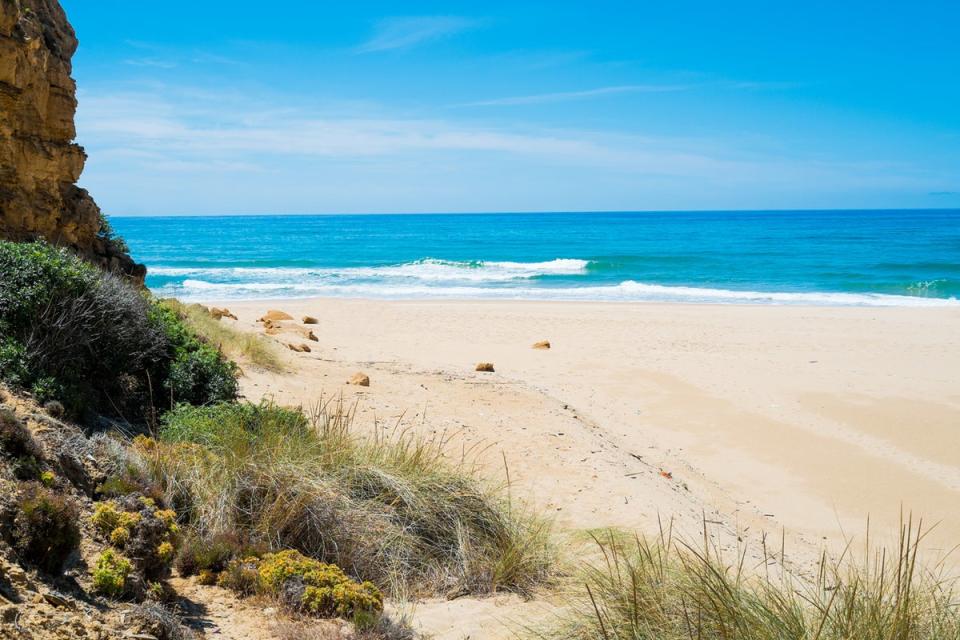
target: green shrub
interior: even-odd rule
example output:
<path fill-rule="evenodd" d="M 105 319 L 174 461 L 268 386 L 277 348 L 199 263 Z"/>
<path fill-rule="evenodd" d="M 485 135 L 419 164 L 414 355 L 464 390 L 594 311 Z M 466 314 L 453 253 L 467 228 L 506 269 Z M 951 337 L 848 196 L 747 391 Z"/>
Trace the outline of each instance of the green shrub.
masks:
<path fill-rule="evenodd" d="M 128 580 L 134 568 L 129 560 L 119 553 L 111 549 L 106 549 L 98 558 L 93 573 L 93 582 L 94 590 L 109 597 L 118 598 L 126 594 L 128 587 Z"/>
<path fill-rule="evenodd" d="M 45 571 L 55 574 L 59 572 L 68 556 L 79 546 L 80 538 L 78 506 L 70 498 L 56 493 L 36 482 L 24 483 L 17 497 L 13 531 L 13 545 L 24 558 Z"/>
<path fill-rule="evenodd" d="M 149 299 L 148 294 L 116 276 L 104 273 L 66 251 L 40 242 L 17 244 L 0 240 L 0 380 L 33 393 L 40 402 L 58 399 L 73 416 L 100 413 L 140 420 L 149 414 L 150 405 L 165 408 L 176 402 L 207 403 L 236 397 L 236 365 L 225 360 L 217 350 L 199 340 L 176 314 Z"/>
<path fill-rule="evenodd" d="M 223 357 L 217 349 L 201 341 L 186 325 L 182 316 L 168 306 L 158 303 L 153 305 L 150 314 L 153 321 L 161 328 L 172 348 L 172 358 L 163 387 L 171 398 L 171 403 L 185 403 L 199 405 L 231 400 L 237 397 L 238 387 L 236 377 L 238 373 L 236 365 Z"/>
<path fill-rule="evenodd" d="M 98 231 L 98 236 L 116 251 L 122 253 L 129 253 L 129 248 L 125 240 L 116 233 L 106 215 L 101 212 L 99 216 L 99 221 L 100 225 Z"/>

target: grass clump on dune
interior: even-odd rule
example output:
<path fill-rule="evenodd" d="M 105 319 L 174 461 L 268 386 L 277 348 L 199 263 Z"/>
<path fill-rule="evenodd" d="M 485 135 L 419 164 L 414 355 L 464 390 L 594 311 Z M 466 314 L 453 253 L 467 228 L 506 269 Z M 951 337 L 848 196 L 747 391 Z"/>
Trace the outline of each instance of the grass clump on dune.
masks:
<path fill-rule="evenodd" d="M 784 571 L 782 578 L 773 578 L 762 568 L 759 574 L 746 568 L 745 553 L 729 564 L 716 550 L 685 545 L 663 535 L 653 543 L 639 539 L 627 542 L 612 536 L 596 540 L 605 561 L 588 569 L 583 577 L 583 592 L 571 608 L 571 612 L 550 630 L 532 633 L 533 638 L 556 640 L 693 640 L 697 639 L 746 640 L 960 640 L 960 602 L 950 584 L 917 564 L 918 545 L 924 535 L 909 524 L 903 527 L 896 555 L 880 550 L 859 563 L 846 553 L 835 561 L 823 556 L 814 579 L 797 578 Z"/>
<path fill-rule="evenodd" d="M 394 437 L 360 436 L 351 430 L 352 415 L 337 402 L 318 407 L 309 418 L 300 411 L 269 404 L 232 403 L 205 407 L 180 406 L 165 416 L 160 440 L 146 451 L 170 500 L 187 519 L 195 537 L 208 538 L 229 533 L 243 540 L 238 545 L 259 545 L 271 550 L 296 549 L 309 557 L 342 567 L 347 573 L 385 588 L 415 595 L 485 593 L 503 590 L 527 593 L 550 576 L 552 553 L 545 524 L 511 505 L 500 492 L 481 481 L 466 464 L 451 464 L 443 455 L 441 442 L 423 440 L 401 434 Z"/>
<path fill-rule="evenodd" d="M 282 371 L 282 362 L 275 346 L 262 336 L 255 333 L 237 329 L 211 315 L 206 308 L 198 304 L 185 304 L 173 299 L 163 299 L 161 304 L 173 311 L 194 331 L 211 344 L 218 345 L 221 351 L 230 357 L 244 361 L 268 371 Z"/>

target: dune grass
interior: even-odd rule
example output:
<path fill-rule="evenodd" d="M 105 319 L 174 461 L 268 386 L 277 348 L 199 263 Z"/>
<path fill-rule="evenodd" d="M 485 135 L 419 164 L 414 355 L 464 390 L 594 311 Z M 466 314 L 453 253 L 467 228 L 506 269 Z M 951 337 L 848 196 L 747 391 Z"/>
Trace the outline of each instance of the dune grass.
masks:
<path fill-rule="evenodd" d="M 186 304 L 174 299 L 165 299 L 160 303 L 174 311 L 195 332 L 206 339 L 208 343 L 218 346 L 224 354 L 234 359 L 251 364 L 264 370 L 277 372 L 283 369 L 282 361 L 275 345 L 261 335 L 248 331 L 239 330 L 224 321 L 215 319 L 201 304 Z"/>
<path fill-rule="evenodd" d="M 551 628 L 531 631 L 530 638 L 558 640 L 960 640 L 960 602 L 950 580 L 943 579 L 937 569 L 923 569 L 918 561 L 918 551 L 924 536 L 921 526 L 915 527 L 908 521 L 902 528 L 897 549 L 892 553 L 876 548 L 857 559 L 849 551 L 834 559 L 823 555 L 813 578 L 800 578 L 777 566 L 772 578 L 769 558 L 758 568 L 748 568 L 745 551 L 730 562 L 710 546 L 679 543 L 667 533 L 650 542 L 636 537 L 630 541 L 612 534 L 595 538 L 604 560 L 588 568 L 582 576 L 581 590 L 568 611 Z"/>
<path fill-rule="evenodd" d="M 318 405 L 309 414 L 268 404 L 224 404 L 207 407 L 181 407 L 167 414 L 157 442 L 144 451 L 172 504 L 185 516 L 196 536 L 210 537 L 227 533 L 243 536 L 249 544 L 275 549 L 294 548 L 311 557 L 340 566 L 353 576 L 372 581 L 389 593 L 407 595 L 457 595 L 510 591 L 526 594 L 549 579 L 554 564 L 548 524 L 508 500 L 503 491 L 480 480 L 467 460 L 449 461 L 443 453 L 444 443 L 396 431 L 386 435 L 359 435 L 352 428 L 353 413 L 336 400 Z"/>

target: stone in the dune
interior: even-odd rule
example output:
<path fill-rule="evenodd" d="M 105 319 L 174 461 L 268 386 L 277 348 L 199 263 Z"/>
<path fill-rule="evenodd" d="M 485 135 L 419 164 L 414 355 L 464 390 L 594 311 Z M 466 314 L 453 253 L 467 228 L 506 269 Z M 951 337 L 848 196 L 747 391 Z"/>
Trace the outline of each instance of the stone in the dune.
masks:
<path fill-rule="evenodd" d="M 258 321 L 264 322 L 268 321 L 272 321 L 276 322 L 284 320 L 293 320 L 293 317 L 285 312 L 278 310 L 268 310 Z"/>
<path fill-rule="evenodd" d="M 298 343 L 288 343 L 287 345 L 290 350 L 297 352 L 311 352 L 311 348 L 306 344 L 302 343 L 296 344 Z"/>
<path fill-rule="evenodd" d="M 211 307 L 208 312 L 214 319 L 219 320 L 223 318 L 229 318 L 234 320 L 238 320 L 237 316 L 236 316 L 229 311 L 229 309 L 225 308 Z"/>
<path fill-rule="evenodd" d="M 369 377 L 365 374 L 361 372 L 357 372 L 352 376 L 348 382 L 348 384 L 360 386 L 369 387 L 370 383 Z"/>
<path fill-rule="evenodd" d="M 308 340 L 318 342 L 318 337 L 308 328 L 300 326 L 296 323 L 265 320 L 263 323 L 266 335 L 277 335 L 283 333 L 295 333 Z"/>
<path fill-rule="evenodd" d="M 539 349 L 543 350 L 550 349 L 551 345 L 549 341 L 545 340 L 543 341 L 539 341 L 533 344 L 532 347 L 534 349 Z"/>
<path fill-rule="evenodd" d="M 479 372 L 494 372 L 494 364 L 489 362 L 481 362 L 476 365 L 475 370 Z"/>
<path fill-rule="evenodd" d="M 308 324 L 312 325 L 314 324 L 318 324 L 318 319 L 314 317 L 307 315 L 306 315 L 302 317 L 302 323 L 304 324 Z"/>

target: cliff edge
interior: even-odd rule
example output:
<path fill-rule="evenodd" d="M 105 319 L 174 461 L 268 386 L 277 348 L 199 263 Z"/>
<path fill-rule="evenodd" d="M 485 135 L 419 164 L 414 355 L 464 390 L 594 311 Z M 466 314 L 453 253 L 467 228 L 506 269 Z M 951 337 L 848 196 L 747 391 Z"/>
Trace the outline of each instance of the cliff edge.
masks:
<path fill-rule="evenodd" d="M 87 160 L 83 148 L 73 142 L 76 135 L 74 117 L 77 104 L 75 83 L 71 76 L 71 59 L 79 43 L 58 0 L 0 0 L 0 237 L 19 241 L 40 238 L 57 245 L 69 247 L 85 258 L 106 269 L 123 273 L 142 282 L 146 269 L 132 260 L 121 243 L 113 241 L 103 224 L 100 209 L 86 190 L 75 185 Z"/>

